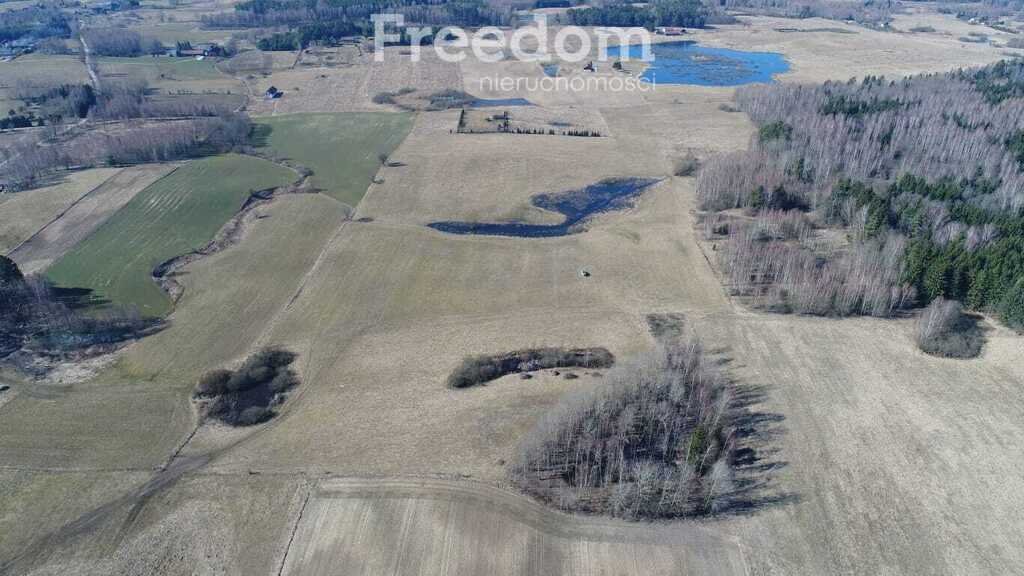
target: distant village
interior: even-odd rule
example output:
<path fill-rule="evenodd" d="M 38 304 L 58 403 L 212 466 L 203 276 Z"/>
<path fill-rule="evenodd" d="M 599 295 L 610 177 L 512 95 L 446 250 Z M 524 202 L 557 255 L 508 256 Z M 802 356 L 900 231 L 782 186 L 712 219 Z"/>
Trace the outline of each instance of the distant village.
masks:
<path fill-rule="evenodd" d="M 195 44 L 188 42 L 179 42 L 173 47 L 169 47 L 161 54 L 152 54 L 156 56 L 202 59 L 206 57 L 219 57 L 227 55 L 224 46 L 214 42 Z M 31 53 L 36 51 L 40 41 L 26 37 L 0 44 L 0 61 L 8 61 L 22 55 Z"/>
<path fill-rule="evenodd" d="M 55 4 L 63 9 L 71 11 L 78 18 L 89 16 L 102 15 L 135 8 L 140 4 L 140 0 L 107 0 L 96 2 L 85 3 L 73 0 L 61 0 Z M 178 42 L 174 47 L 166 47 L 165 51 L 153 56 L 204 58 L 226 56 L 224 46 L 213 42 L 198 44 L 192 44 L 188 42 Z M 32 53 L 40 50 L 43 43 L 49 41 L 53 42 L 54 38 L 43 39 L 32 36 L 24 36 L 20 38 L 0 43 L 0 61 L 8 61 L 22 55 Z"/>

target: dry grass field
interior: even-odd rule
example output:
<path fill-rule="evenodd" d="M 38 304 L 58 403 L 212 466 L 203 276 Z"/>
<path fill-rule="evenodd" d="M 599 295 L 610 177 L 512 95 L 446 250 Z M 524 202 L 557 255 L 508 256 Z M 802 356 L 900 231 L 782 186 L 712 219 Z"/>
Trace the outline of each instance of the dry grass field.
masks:
<path fill-rule="evenodd" d="M 790 71 L 782 76 L 782 80 L 797 82 L 820 82 L 827 79 L 845 80 L 854 76 L 874 75 L 899 76 L 928 71 L 941 71 L 990 63 L 1018 52 L 981 43 L 971 44 L 960 42 L 956 35 L 922 34 L 909 34 L 869 29 L 822 19 L 741 18 L 742 25 L 723 26 L 713 31 L 695 30 L 692 39 L 707 45 L 735 49 L 783 53 L 791 65 Z M 911 27 L 939 18 L 953 28 L 959 25 L 954 18 L 929 12 L 909 15 L 898 21 L 900 27 Z M 849 30 L 854 34 L 841 34 L 825 31 L 802 32 L 782 31 L 778 29 L 819 29 L 836 28 Z"/>
<path fill-rule="evenodd" d="M 0 206 L 4 219 L 4 226 L 0 234 L 0 253 L 7 254 L 34 235 L 53 221 L 58 219 L 82 200 L 119 172 L 118 168 L 99 168 L 68 173 L 58 182 L 51 185 L 21 192 L 0 194 Z"/>
<path fill-rule="evenodd" d="M 694 523 L 670 526 L 647 526 L 587 518 L 575 518 L 552 511 L 523 496 L 484 484 L 423 479 L 388 480 L 327 480 L 318 485 L 304 511 L 282 574 L 320 576 L 335 574 L 340 564 L 351 574 L 477 575 L 482 574 L 628 574 L 640 570 L 647 575 L 742 573 L 746 571 L 744 551 L 735 539 Z"/>
<path fill-rule="evenodd" d="M 96 59 L 101 81 L 113 82 L 138 79 L 145 80 L 151 88 L 164 95 L 191 94 L 225 94 L 240 95 L 245 93 L 245 87 L 240 81 L 220 71 L 212 58 L 200 61 L 189 58 L 142 57 L 128 58 L 100 57 Z"/>
<path fill-rule="evenodd" d="M 407 135 L 412 125 L 412 116 L 408 114 L 368 113 L 339 113 L 335 114 L 293 114 L 261 119 L 258 126 L 264 146 L 262 152 L 312 170 L 309 183 L 326 194 L 353 207 L 359 203 L 381 164 L 381 157 L 387 158 Z"/>
<path fill-rule="evenodd" d="M 237 244 L 184 268 L 185 291 L 164 331 L 129 346 L 91 380 L 75 384 L 15 382 L 15 396 L 0 407 L 0 534 L 28 525 L 0 543 L 0 572 L 35 574 L 619 574 L 988 574 L 1021 572 L 1024 407 L 1017 390 L 1024 379 L 1020 337 L 992 325 L 982 357 L 968 361 L 938 359 L 916 351 L 911 320 L 799 318 L 750 312 L 728 299 L 696 236 L 694 180 L 671 176 L 674 162 L 684 154 L 706 155 L 745 147 L 753 130 L 746 116 L 722 110 L 732 90 L 670 85 L 645 94 L 475 93 L 473 86 L 489 69 L 469 60 L 450 72 L 429 64 L 415 77 L 401 64 L 300 67 L 258 81 L 287 91 L 279 102 L 249 101 L 260 114 L 302 111 L 384 110 L 370 101 L 375 91 L 454 84 L 482 97 L 525 97 L 549 110 L 577 108 L 607 124 L 607 138 L 454 133 L 459 111 L 422 112 L 347 220 L 344 205 L 322 194 L 285 195 L 262 207 Z M 735 378 L 752 388 L 759 433 L 748 440 L 757 458 L 743 470 L 762 482 L 743 512 L 698 521 L 636 524 L 556 513 L 507 488 L 506 468 L 519 438 L 563 393 L 601 378 L 583 371 L 572 381 L 545 371 L 529 381 L 511 375 L 472 389 L 450 390 L 444 380 L 464 356 L 542 346 L 603 346 L 623 358 L 655 344 L 643 316 L 658 312 L 682 313 Z M 846 27 L 831 21 L 745 18 L 743 23 L 694 34 L 708 45 L 783 52 L 793 66 L 783 81 L 818 81 L 867 73 L 907 74 L 993 61 L 1002 49 L 981 45 L 962 46 L 955 35 L 906 34 L 849 27 L 855 35 L 824 31 L 780 32 L 778 28 Z M 251 429 L 198 424 L 187 396 L 202 371 L 234 365 L 261 345 L 292 348 L 302 382 L 276 419 Z M 437 220 L 558 220 L 528 204 L 534 194 L 569 190 L 621 175 L 664 178 L 626 210 L 599 215 L 581 235 L 534 239 L 447 235 L 424 226 Z M 539 67 L 501 63 L 493 67 L 509 74 L 541 75 Z"/>
<path fill-rule="evenodd" d="M 403 53 L 408 49 L 386 48 L 384 62 L 376 62 L 368 52 L 358 55 L 344 54 L 342 65 L 304 66 L 276 69 L 268 76 L 258 76 L 251 80 L 254 94 L 261 96 L 272 85 L 285 92 L 285 97 L 267 101 L 258 97 L 250 100 L 248 108 L 254 115 L 269 115 L 310 112 L 388 111 L 392 107 L 373 103 L 372 98 L 379 93 L 397 91 L 403 88 L 412 88 L 430 93 L 448 89 L 462 89 L 459 67 L 455 64 L 443 62 L 432 51 L 424 50 L 422 62 L 413 63 Z M 278 53 L 274 57 L 286 54 L 294 58 L 294 53 Z"/>

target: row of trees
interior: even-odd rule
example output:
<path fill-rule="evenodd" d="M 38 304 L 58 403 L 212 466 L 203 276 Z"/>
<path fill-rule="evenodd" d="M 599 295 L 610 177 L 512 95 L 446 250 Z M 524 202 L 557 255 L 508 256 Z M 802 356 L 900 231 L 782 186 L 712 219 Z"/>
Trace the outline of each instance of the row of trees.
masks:
<path fill-rule="evenodd" d="M 145 54 L 164 54 L 165 48 L 158 39 L 144 37 L 136 32 L 130 30 L 118 28 L 105 28 L 103 29 L 91 29 L 83 31 L 82 35 L 89 47 L 90 51 L 99 56 L 124 57 L 133 57 Z"/>
<path fill-rule="evenodd" d="M 106 83 L 102 93 L 96 93 L 90 84 L 57 84 L 38 80 L 20 79 L 13 84 L 13 95 L 30 106 L 19 114 L 13 110 L 9 111 L 7 122 L 0 120 L 0 129 L 59 124 L 65 120 L 91 117 L 102 120 L 210 116 L 221 116 L 231 112 L 231 105 L 221 100 L 202 97 L 178 96 L 153 98 L 146 82 L 140 79 Z"/>
<path fill-rule="evenodd" d="M 729 10 L 768 15 L 796 18 L 805 18 L 818 17 L 839 20 L 852 20 L 864 23 L 875 23 L 888 21 L 899 3 L 889 0 L 720 0 L 720 5 Z"/>
<path fill-rule="evenodd" d="M 247 117 L 235 113 L 218 117 L 200 118 L 127 126 L 112 132 L 91 131 L 66 141 L 44 144 L 29 142 L 16 144 L 7 154 L 14 158 L 6 164 L 0 179 L 0 184 L 12 190 L 30 188 L 46 175 L 59 169 L 167 161 L 228 151 L 246 143 L 250 132 L 250 123 Z"/>
<path fill-rule="evenodd" d="M 631 518 L 662 518 L 699 514 L 720 509 L 726 504 L 734 486 L 730 462 L 734 442 L 732 430 L 731 386 L 704 354 L 697 338 L 689 337 L 660 347 L 609 371 L 602 385 L 582 389 L 570 394 L 535 426 L 522 441 L 518 458 L 511 470 L 514 480 L 525 490 L 564 509 L 604 513 Z"/>
<path fill-rule="evenodd" d="M 600 347 L 576 349 L 550 348 L 541 348 L 525 349 L 502 354 L 473 356 L 465 358 L 449 377 L 447 381 L 449 388 L 465 388 L 483 384 L 510 374 L 531 372 L 544 369 L 576 367 L 581 368 L 609 368 L 615 363 L 614 355 L 606 349 Z"/>
<path fill-rule="evenodd" d="M 92 86 L 87 84 L 71 84 L 26 78 L 19 78 L 11 85 L 11 95 L 33 108 L 25 113 L 44 119 L 49 124 L 60 123 L 63 119 L 86 118 L 97 103 L 97 96 Z"/>
<path fill-rule="evenodd" d="M 509 24 L 512 12 L 507 8 L 496 7 L 480 0 L 433 1 L 429 0 L 335 0 L 322 1 L 302 0 L 251 0 L 237 4 L 234 11 L 204 16 L 202 20 L 204 26 L 210 28 L 288 28 L 283 32 L 278 32 L 260 40 L 259 47 L 264 50 L 291 50 L 305 47 L 314 43 L 333 43 L 346 36 L 371 35 L 374 28 L 370 18 L 374 14 L 387 12 L 404 15 L 406 24 L 439 26 L 454 25 L 471 27 Z"/>
<path fill-rule="evenodd" d="M 712 232 L 729 236 L 728 246 L 721 254 L 734 289 L 776 309 L 807 313 L 888 315 L 905 306 L 924 305 L 941 296 L 963 301 L 972 308 L 999 312 L 1009 324 L 1024 328 L 1024 312 L 1014 308 L 1016 284 L 1024 274 L 1024 141 L 1024 64 L 1006 62 L 981 69 L 887 81 L 879 77 L 813 86 L 784 84 L 738 90 L 737 103 L 761 126 L 748 151 L 716 158 L 706 163 L 698 178 L 698 196 L 703 209 L 714 212 L 740 207 L 757 216 L 723 223 L 710 219 Z M 811 228 L 844 228 L 851 245 L 838 244 L 824 250 L 810 240 L 830 234 L 802 229 L 800 238 L 774 238 L 763 234 L 769 219 L 779 220 L 779 211 L 806 215 Z"/>
<path fill-rule="evenodd" d="M 1024 3 L 1020 0 L 983 0 L 976 2 L 965 2 L 961 0 L 940 0 L 938 4 L 940 12 L 954 15 L 962 19 L 976 19 L 993 22 L 1009 17 L 1019 16 L 1024 10 Z"/>
<path fill-rule="evenodd" d="M 41 39 L 51 37 L 67 38 L 71 35 L 72 24 L 58 5 L 50 5 L 40 1 L 40 3 L 20 8 L 5 10 L 0 21 L 0 43 L 17 40 L 22 38 Z"/>
<path fill-rule="evenodd" d="M 641 5 L 622 3 L 568 10 L 567 15 L 569 23 L 582 26 L 640 27 L 651 29 L 660 26 L 702 28 L 706 25 L 711 9 L 699 0 L 656 0 L 652 3 Z"/>

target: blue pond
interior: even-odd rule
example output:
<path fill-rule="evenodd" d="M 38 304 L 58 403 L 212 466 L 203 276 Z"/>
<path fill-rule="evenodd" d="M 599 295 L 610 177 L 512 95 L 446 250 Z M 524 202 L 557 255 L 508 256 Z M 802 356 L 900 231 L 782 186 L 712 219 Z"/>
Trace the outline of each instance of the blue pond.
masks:
<path fill-rule="evenodd" d="M 534 105 L 528 100 L 523 98 L 505 98 L 503 99 L 476 99 L 471 102 L 470 107 L 477 108 L 495 107 L 514 106 L 530 106 Z"/>
<path fill-rule="evenodd" d="M 581 223 L 596 213 L 623 209 L 629 206 L 635 197 L 658 180 L 647 178 L 630 178 L 626 179 L 608 179 L 588 186 L 582 189 L 550 194 L 540 194 L 531 198 L 531 203 L 536 207 L 562 214 L 566 218 L 562 223 L 551 225 L 530 224 L 521 222 L 489 223 L 446 221 L 427 224 L 433 229 L 452 234 L 461 234 L 524 237 L 534 238 L 564 236 L 582 231 Z"/>
<path fill-rule="evenodd" d="M 651 48 L 653 59 L 641 76 L 643 80 L 657 84 L 683 84 L 707 86 L 733 86 L 751 83 L 767 83 L 773 80 L 774 75 L 788 71 L 789 65 L 781 54 L 765 52 L 749 52 L 701 46 L 691 41 L 682 41 L 653 44 Z M 627 53 L 630 59 L 642 59 L 642 48 L 639 44 L 620 47 L 608 47 L 609 58 L 617 58 Z"/>

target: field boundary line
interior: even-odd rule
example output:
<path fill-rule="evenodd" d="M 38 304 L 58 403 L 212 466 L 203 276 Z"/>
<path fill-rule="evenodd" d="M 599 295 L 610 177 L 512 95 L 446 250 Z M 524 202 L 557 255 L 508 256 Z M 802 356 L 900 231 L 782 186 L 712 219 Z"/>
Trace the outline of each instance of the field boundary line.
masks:
<path fill-rule="evenodd" d="M 289 553 L 300 525 L 306 508 L 313 492 L 312 486 L 307 481 L 306 488 L 306 492 L 303 501 L 291 530 L 290 534 L 283 553 L 279 567 L 277 571 L 277 576 L 282 576 L 287 560 Z"/>
<path fill-rule="evenodd" d="M 138 166 L 149 166 L 150 163 L 123 167 L 102 182 L 86 192 L 40 228 L 29 237 L 10 250 L 7 255 L 12 255 L 17 251 L 36 238 L 54 224 L 65 216 L 78 205 L 92 195 L 98 190 L 120 175 L 126 170 L 130 170 Z M 136 195 L 153 185 L 177 170 L 181 164 L 172 167 L 172 169 L 149 184 L 136 192 Z M 105 223 L 105 220 L 97 225 L 95 229 L 79 241 L 85 241 L 97 229 Z M 107 221 L 120 211 L 124 206 L 107 216 Z"/>
<path fill-rule="evenodd" d="M 52 225 L 63 217 L 76 206 L 90 196 L 115 177 L 128 168 L 122 168 L 92 188 L 88 190 L 73 202 L 66 207 L 54 217 L 37 230 L 30 236 L 11 249 L 7 254 L 12 254 L 16 251 L 35 238 Z"/>

